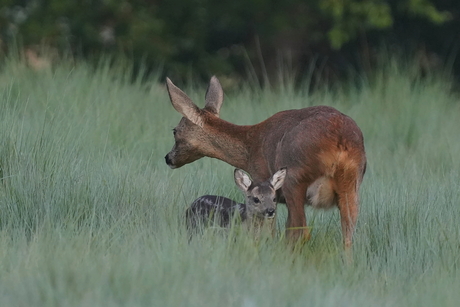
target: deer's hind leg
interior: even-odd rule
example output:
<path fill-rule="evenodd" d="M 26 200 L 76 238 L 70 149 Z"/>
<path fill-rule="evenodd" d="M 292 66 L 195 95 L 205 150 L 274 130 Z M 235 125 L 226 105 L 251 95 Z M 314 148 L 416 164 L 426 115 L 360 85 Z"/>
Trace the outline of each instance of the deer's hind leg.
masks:
<path fill-rule="evenodd" d="M 353 237 L 359 213 L 359 196 L 358 192 L 360 180 L 358 171 L 351 169 L 338 169 L 335 175 L 334 179 L 337 203 L 340 214 L 343 242 L 345 250 L 351 249 Z"/>

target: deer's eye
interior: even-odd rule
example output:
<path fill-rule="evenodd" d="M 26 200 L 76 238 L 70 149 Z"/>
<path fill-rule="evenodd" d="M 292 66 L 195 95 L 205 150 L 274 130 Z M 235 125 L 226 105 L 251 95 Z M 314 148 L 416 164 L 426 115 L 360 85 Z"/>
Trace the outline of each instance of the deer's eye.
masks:
<path fill-rule="evenodd" d="M 273 198 L 273 202 L 276 202 L 276 198 Z"/>
<path fill-rule="evenodd" d="M 260 203 L 260 202 L 259 198 L 255 197 L 253 199 L 254 203 Z"/>
<path fill-rule="evenodd" d="M 173 131 L 173 135 L 176 135 L 177 131 L 175 128 L 171 131 Z"/>

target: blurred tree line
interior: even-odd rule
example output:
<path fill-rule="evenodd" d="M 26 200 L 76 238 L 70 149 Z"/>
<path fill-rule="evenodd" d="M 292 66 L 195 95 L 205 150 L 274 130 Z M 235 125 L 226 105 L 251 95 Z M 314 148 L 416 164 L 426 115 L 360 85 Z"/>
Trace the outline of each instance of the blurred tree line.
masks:
<path fill-rule="evenodd" d="M 455 57 L 460 45 L 460 1 L 456 0 L 238 0 L 226 1 L 192 0 L 0 0 L 0 42 L 3 51 L 13 44 L 18 44 L 26 49 L 44 45 L 53 48 L 58 54 L 67 53 L 75 57 L 94 58 L 102 54 L 123 54 L 149 69 L 162 69 L 163 73 L 177 80 L 198 76 L 207 80 L 211 74 L 224 75 L 236 80 L 250 76 L 268 82 L 282 70 L 302 74 L 314 63 L 326 78 L 337 76 L 352 66 L 371 67 L 376 48 L 384 41 L 391 48 L 408 48 L 413 52 L 420 55 L 421 66 L 429 67 L 450 60 L 452 67 L 459 68 Z"/>

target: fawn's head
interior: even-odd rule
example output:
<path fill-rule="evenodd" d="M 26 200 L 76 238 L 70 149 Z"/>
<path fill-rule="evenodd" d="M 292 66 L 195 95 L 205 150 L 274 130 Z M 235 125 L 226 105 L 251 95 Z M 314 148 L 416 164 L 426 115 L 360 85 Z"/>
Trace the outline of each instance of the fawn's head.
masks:
<path fill-rule="evenodd" d="M 284 182 L 286 174 L 286 168 L 282 168 L 274 174 L 269 180 L 259 183 L 254 183 L 246 173 L 239 169 L 235 169 L 234 174 L 235 182 L 245 195 L 246 211 L 249 218 L 274 218 L 276 212 L 277 200 L 276 191 L 281 188 Z"/>
<path fill-rule="evenodd" d="M 216 77 L 212 77 L 205 97 L 206 102 L 205 107 L 201 109 L 181 90 L 176 86 L 167 77 L 167 87 L 171 102 L 173 106 L 183 117 L 179 123 L 173 130 L 175 140 L 175 144 L 171 150 L 165 157 L 166 164 L 174 169 L 192 162 L 209 154 L 205 149 L 212 148 L 212 140 L 203 127 L 209 117 L 219 117 L 220 108 L 223 102 L 223 91 L 221 85 Z"/>

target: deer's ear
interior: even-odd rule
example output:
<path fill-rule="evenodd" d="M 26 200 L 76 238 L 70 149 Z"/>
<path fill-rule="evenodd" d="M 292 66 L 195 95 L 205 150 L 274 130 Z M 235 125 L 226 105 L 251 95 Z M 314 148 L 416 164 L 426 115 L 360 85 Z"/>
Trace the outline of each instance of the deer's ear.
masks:
<path fill-rule="evenodd" d="M 282 187 L 283 184 L 287 173 L 286 168 L 282 168 L 274 174 L 271 178 L 270 180 L 270 184 L 274 187 L 275 190 L 277 190 Z"/>
<path fill-rule="evenodd" d="M 248 175 L 243 171 L 240 169 L 235 169 L 234 173 L 234 177 L 236 185 L 243 191 L 248 191 L 248 190 L 252 183 L 252 181 Z"/>
<path fill-rule="evenodd" d="M 166 78 L 167 87 L 170 99 L 172 104 L 176 111 L 177 111 L 181 114 L 186 118 L 198 126 L 203 127 L 203 121 L 201 111 L 193 102 L 183 91 L 173 84 L 169 78 Z"/>
<path fill-rule="evenodd" d="M 210 81 L 205 97 L 206 104 L 204 109 L 211 112 L 212 113 L 218 117 L 219 117 L 220 109 L 222 105 L 224 98 L 223 90 L 221 85 L 219 81 L 216 76 L 213 76 Z"/>

